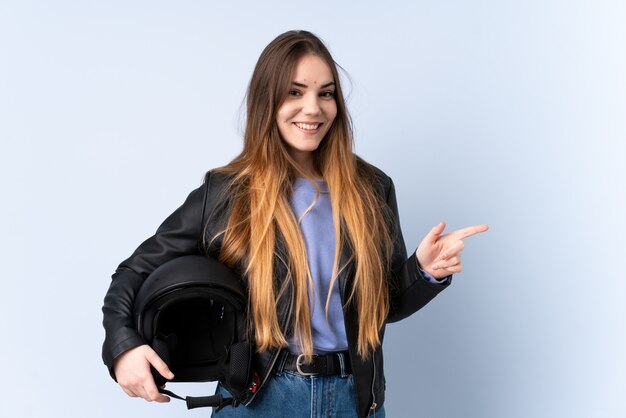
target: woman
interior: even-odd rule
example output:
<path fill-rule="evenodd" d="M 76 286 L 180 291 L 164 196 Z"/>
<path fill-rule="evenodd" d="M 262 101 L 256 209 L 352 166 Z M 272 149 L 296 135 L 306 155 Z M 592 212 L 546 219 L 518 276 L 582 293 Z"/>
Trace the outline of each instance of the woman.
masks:
<path fill-rule="evenodd" d="M 335 63 L 327 49 L 317 37 L 306 31 L 290 31 L 279 36 L 264 49 L 254 70 L 247 94 L 247 116 L 243 152 L 226 166 L 207 172 L 204 185 L 193 191 L 183 205 L 116 270 L 103 307 L 106 336 L 102 357 L 126 394 L 151 401 L 167 402 L 169 398 L 159 393 L 150 374 L 150 365 L 169 380 L 172 374 L 149 346 L 143 343 L 134 330 L 131 313 L 133 298 L 146 276 L 164 262 L 187 253 L 214 256 L 240 273 L 247 287 L 250 318 L 261 385 L 246 405 L 215 410 L 214 416 L 384 416 L 384 385 L 382 346 L 385 324 L 403 319 L 424 306 L 450 283 L 451 274 L 462 271 L 460 256 L 464 238 L 487 229 L 487 225 L 479 225 L 444 234 L 444 222 L 433 228 L 408 260 L 399 221 L 394 187 L 390 177 L 353 154 L 352 131 Z M 219 384 L 216 392 L 228 395 Z"/>

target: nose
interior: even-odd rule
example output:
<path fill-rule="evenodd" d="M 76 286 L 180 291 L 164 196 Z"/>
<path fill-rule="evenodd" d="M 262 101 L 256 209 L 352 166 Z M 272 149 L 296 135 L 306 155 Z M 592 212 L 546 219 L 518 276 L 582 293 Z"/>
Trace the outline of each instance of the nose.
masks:
<path fill-rule="evenodd" d="M 321 109 L 319 101 L 319 97 L 315 94 L 306 94 L 304 102 L 302 112 L 307 115 L 317 115 L 321 113 Z"/>

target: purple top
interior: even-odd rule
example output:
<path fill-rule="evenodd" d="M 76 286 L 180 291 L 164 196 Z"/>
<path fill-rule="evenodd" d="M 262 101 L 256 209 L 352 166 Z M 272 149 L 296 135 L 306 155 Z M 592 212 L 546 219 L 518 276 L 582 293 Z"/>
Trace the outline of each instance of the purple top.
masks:
<path fill-rule="evenodd" d="M 299 221 L 306 248 L 308 261 L 313 283 L 313 289 L 309 289 L 309 304 L 311 312 L 311 322 L 314 354 L 323 354 L 328 352 L 345 351 L 348 347 L 344 324 L 344 318 L 339 291 L 338 280 L 334 283 L 328 308 L 328 322 L 325 313 L 325 305 L 330 285 L 335 249 L 334 228 L 329 190 L 324 180 L 316 180 L 321 192 L 319 197 L 309 212 L 300 219 L 308 207 L 314 202 L 316 195 L 316 189 L 310 181 L 304 178 L 297 177 L 294 183 L 291 204 L 294 214 Z M 294 336 L 288 336 L 289 348 L 292 353 L 296 354 L 301 353 Z M 424 277 L 432 283 L 442 283 L 426 272 L 422 270 Z"/>
<path fill-rule="evenodd" d="M 306 248 L 308 261 L 314 288 L 309 290 L 309 301 L 314 353 L 319 354 L 336 351 L 344 351 L 348 349 L 343 313 L 339 291 L 338 280 L 334 283 L 329 304 L 328 321 L 326 320 L 325 305 L 330 285 L 335 249 L 335 230 L 332 218 L 332 211 L 328 189 L 324 180 L 316 180 L 322 192 L 312 208 L 301 220 L 300 218 L 316 198 L 316 189 L 310 181 L 304 178 L 296 178 L 293 188 L 293 194 L 291 204 L 294 214 L 299 221 Z M 288 336 L 290 351 L 296 354 L 300 352 L 294 336 Z"/>

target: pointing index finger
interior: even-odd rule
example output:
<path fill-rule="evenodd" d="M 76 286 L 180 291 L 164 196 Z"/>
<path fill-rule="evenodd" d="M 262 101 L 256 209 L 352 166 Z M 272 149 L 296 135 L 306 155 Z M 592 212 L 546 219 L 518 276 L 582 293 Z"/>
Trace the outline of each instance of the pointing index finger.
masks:
<path fill-rule="evenodd" d="M 479 233 L 487 231 L 489 229 L 488 225 L 484 224 L 479 224 L 481 225 L 476 225 L 459 229 L 450 233 L 453 236 L 458 239 L 463 239 Z"/>

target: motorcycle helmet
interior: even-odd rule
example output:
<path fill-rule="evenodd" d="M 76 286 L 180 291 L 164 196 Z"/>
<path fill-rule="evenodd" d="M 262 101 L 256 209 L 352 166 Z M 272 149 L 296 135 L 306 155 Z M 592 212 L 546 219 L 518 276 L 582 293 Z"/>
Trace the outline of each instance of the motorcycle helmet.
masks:
<path fill-rule="evenodd" d="M 164 361 L 175 375 L 173 382 L 195 382 L 218 381 L 233 395 L 228 404 L 238 405 L 258 384 L 258 375 L 252 373 L 252 347 L 246 340 L 246 297 L 240 278 L 229 268 L 215 259 L 198 255 L 181 256 L 165 263 L 151 273 L 142 285 L 135 299 L 134 308 L 135 324 L 140 335 Z M 225 406 L 225 400 L 212 397 L 186 397 L 188 408 L 203 406 Z M 182 398 L 162 388 L 167 380 L 153 369 L 152 373 L 161 392 L 177 398 Z"/>

